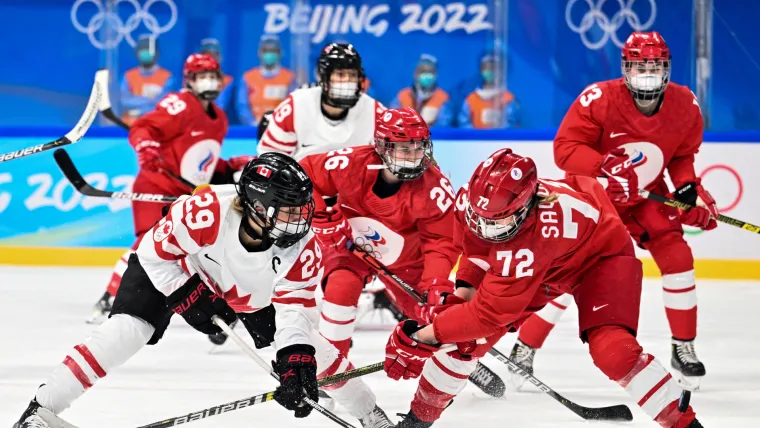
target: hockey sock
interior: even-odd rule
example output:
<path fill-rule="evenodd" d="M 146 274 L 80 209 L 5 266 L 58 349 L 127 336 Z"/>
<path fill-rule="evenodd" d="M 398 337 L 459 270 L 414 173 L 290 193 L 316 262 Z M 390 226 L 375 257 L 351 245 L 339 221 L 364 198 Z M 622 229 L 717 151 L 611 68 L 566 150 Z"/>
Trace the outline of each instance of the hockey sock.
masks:
<path fill-rule="evenodd" d="M 547 304 L 544 308 L 530 316 L 523 324 L 520 328 L 518 339 L 523 343 L 531 348 L 538 349 L 542 347 L 545 340 L 562 316 L 570 303 L 572 296 L 568 294 L 564 294 Z"/>
<path fill-rule="evenodd" d="M 411 404 L 411 410 L 417 418 L 424 422 L 433 422 L 440 418 L 441 414 L 455 396 L 459 394 L 466 385 L 469 374 L 474 370 L 477 364 L 477 359 L 465 361 L 455 358 L 448 354 L 437 353 L 425 363 L 418 387 Z"/>
<path fill-rule="evenodd" d="M 320 334 L 328 340 L 344 355 L 348 355 L 351 340 L 355 327 L 356 317 L 358 309 L 357 305 L 364 285 L 362 279 L 352 271 L 341 269 L 333 272 L 328 276 L 324 294 L 324 299 L 321 311 L 321 317 L 319 327 Z"/>

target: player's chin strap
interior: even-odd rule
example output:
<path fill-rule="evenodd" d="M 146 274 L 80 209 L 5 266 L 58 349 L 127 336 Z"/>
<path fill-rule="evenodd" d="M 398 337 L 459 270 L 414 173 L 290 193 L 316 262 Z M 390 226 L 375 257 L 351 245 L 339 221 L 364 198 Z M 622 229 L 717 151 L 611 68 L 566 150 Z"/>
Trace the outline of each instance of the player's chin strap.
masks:
<path fill-rule="evenodd" d="M 241 225 L 244 231 L 251 239 L 255 240 L 259 240 L 262 242 L 254 248 L 257 251 L 265 251 L 271 247 L 273 243 L 268 233 L 262 233 L 263 229 L 262 227 L 262 231 L 258 231 L 251 226 L 249 219 L 253 218 L 248 215 L 248 208 L 245 208 L 245 212 L 241 221 Z"/>

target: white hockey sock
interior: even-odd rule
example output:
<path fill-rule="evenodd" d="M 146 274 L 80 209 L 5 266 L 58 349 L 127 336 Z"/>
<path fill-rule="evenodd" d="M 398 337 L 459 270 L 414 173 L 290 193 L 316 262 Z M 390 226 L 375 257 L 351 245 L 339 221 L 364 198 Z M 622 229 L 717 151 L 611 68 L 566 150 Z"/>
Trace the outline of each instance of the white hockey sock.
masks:
<path fill-rule="evenodd" d="M 38 389 L 36 397 L 39 404 L 56 414 L 66 409 L 99 379 L 115 368 L 123 364 L 146 344 L 155 330 L 150 324 L 138 318 L 123 314 L 118 314 L 110 318 L 92 332 L 90 337 L 70 351 L 62 363 L 57 366 L 43 386 Z"/>

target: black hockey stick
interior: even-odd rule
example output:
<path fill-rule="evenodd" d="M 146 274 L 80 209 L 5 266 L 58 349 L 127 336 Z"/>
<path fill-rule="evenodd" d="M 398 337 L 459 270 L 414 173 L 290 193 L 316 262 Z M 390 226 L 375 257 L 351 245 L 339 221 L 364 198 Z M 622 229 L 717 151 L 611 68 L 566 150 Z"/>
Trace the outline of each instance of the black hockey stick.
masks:
<path fill-rule="evenodd" d="M 181 416 L 170 418 L 162 421 L 138 427 L 139 428 L 166 428 L 199 420 L 248 407 L 258 404 L 274 400 L 274 391 L 269 392 L 215 406 Z M 369 374 L 381 371 L 384 363 L 380 362 L 320 379 L 317 383 L 320 387 L 348 380 Z"/>
<path fill-rule="evenodd" d="M 639 195 L 644 198 L 651 200 L 673 207 L 685 210 L 693 208 L 695 206 L 644 190 L 639 190 Z M 717 221 L 737 227 L 760 235 L 760 226 L 749 223 L 720 214 Z"/>
<path fill-rule="evenodd" d="M 633 416 L 629 408 L 625 405 L 618 405 L 595 408 L 582 406 L 567 399 L 532 375 L 528 373 L 502 353 L 492 347 L 488 352 L 509 368 L 513 372 L 523 377 L 538 388 L 584 419 L 589 420 L 624 421 L 633 421 Z M 423 298 L 409 285 L 392 273 L 387 267 L 368 252 L 352 243 L 349 249 L 357 256 L 374 269 L 387 280 L 394 282 L 410 294 L 417 302 L 424 302 Z"/>
<path fill-rule="evenodd" d="M 91 93 L 83 114 L 74 128 L 63 136 L 53 141 L 46 143 L 3 154 L 0 154 L 0 163 L 32 155 L 59 147 L 76 143 L 83 137 L 92 124 L 97 114 L 99 106 L 105 93 L 107 93 L 107 70 L 104 75 L 101 70 L 96 73 Z"/>
<path fill-rule="evenodd" d="M 66 178 L 74 187 L 78 191 L 84 195 L 92 197 L 96 197 L 116 199 L 124 199 L 136 201 L 164 203 L 170 203 L 175 201 L 178 197 L 165 195 L 121 192 L 116 192 L 97 189 L 87 183 L 72 161 L 65 149 L 61 148 L 54 151 L 54 158 L 56 163 Z"/>
<path fill-rule="evenodd" d="M 416 290 L 396 275 L 369 252 L 352 243 L 349 249 L 358 257 L 375 270 L 378 275 L 384 278 L 388 281 L 396 284 L 406 291 L 409 295 L 419 303 L 423 304 L 427 301 Z M 504 381 L 494 372 L 479 361 L 474 372 L 472 372 L 468 378 L 471 382 L 485 393 L 498 399 L 504 395 L 506 388 Z"/>

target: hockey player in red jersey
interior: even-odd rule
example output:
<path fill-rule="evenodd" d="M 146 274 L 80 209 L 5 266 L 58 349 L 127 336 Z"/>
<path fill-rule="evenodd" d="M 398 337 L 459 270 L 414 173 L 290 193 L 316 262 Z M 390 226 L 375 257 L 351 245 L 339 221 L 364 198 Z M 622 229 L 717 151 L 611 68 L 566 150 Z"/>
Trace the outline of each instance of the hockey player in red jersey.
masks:
<path fill-rule="evenodd" d="M 221 330 L 211 321 L 215 314 L 228 323 L 239 317 L 259 349 L 275 344 L 277 353 L 272 368 L 281 380 L 273 399 L 299 418 L 307 417 L 313 408 L 302 403 L 304 397 L 318 400 L 317 379 L 350 370 L 353 365 L 314 329 L 318 315 L 314 293 L 322 274 L 323 255 L 310 230 L 314 211 L 313 188 L 310 179 L 294 159 L 278 153 L 270 153 L 253 160 L 244 167 L 238 184 L 206 186 L 189 195 L 184 195 L 171 205 L 167 215 L 147 232 L 130 258 L 110 316 L 86 341 L 73 347 L 38 391 L 14 428 L 74 428 L 57 416 L 102 378 L 126 362 L 147 344 L 156 344 L 162 337 L 173 315 L 179 315 L 196 330 L 208 335 Z M 330 385 L 331 395 L 367 428 L 388 428 L 392 424 L 375 402 L 375 396 L 361 379 L 356 378 Z M 202 376 L 214 368 L 200 368 L 195 375 Z"/>
<path fill-rule="evenodd" d="M 457 349 L 447 354 L 474 359 L 482 357 L 492 345 L 508 331 L 514 331 L 526 317 L 563 293 L 572 293 L 579 310 L 579 335 L 588 345 L 594 364 L 608 377 L 622 386 L 648 415 L 663 427 L 696 428 L 701 426 L 680 387 L 658 360 L 643 351 L 636 339 L 642 278 L 642 264 L 636 257 L 628 233 L 600 184 L 594 178 L 573 176 L 559 181 L 538 179 L 534 161 L 502 148 L 478 166 L 468 184 L 468 190 L 462 190 L 456 204 L 457 233 L 454 238 L 462 245 L 462 259 L 470 263 L 465 270 L 457 272 L 457 285 L 469 284 L 475 291 L 471 300 L 465 303 L 454 302 L 438 310 L 431 325 L 424 326 L 412 320 L 399 323 L 389 339 L 386 349 L 385 372 L 394 379 L 422 377 L 409 414 L 396 428 L 428 428 L 438 418 L 457 392 L 433 387 L 424 379 L 444 354 L 440 344 L 457 344 Z"/>
<path fill-rule="evenodd" d="M 175 196 L 191 192 L 194 186 L 212 183 L 216 184 L 233 183 L 232 175 L 249 161 L 251 156 L 239 156 L 226 160 L 220 159 L 221 144 L 228 131 L 227 115 L 213 101 L 219 95 L 222 73 L 218 63 L 210 54 L 191 54 L 185 62 L 183 72 L 185 88 L 179 92 L 169 94 L 159 102 L 155 110 L 139 118 L 132 126 L 129 133 L 129 142 L 136 152 L 140 168 L 132 188 L 133 192 L 161 194 Z M 132 249 L 128 250 L 116 264 L 105 293 L 94 309 L 94 313 L 89 322 L 101 322 L 109 312 L 128 260 L 141 236 L 161 218 L 164 205 L 147 202 L 133 201 L 132 206 L 135 232 L 137 239 Z"/>
<path fill-rule="evenodd" d="M 704 189 L 695 173 L 694 158 L 702 142 L 703 122 L 698 102 L 689 88 L 670 82 L 671 56 L 667 44 L 657 32 L 641 33 L 635 32 L 628 38 L 622 52 L 623 78 L 590 85 L 571 106 L 557 133 L 554 144 L 555 162 L 569 174 L 606 178 L 608 194 L 633 238 L 641 248 L 648 250 L 662 273 L 664 304 L 672 335 L 672 367 L 680 373 L 679 381 L 686 389 L 697 389 L 706 369 L 696 356 L 693 344 L 697 334 L 697 303 L 693 255 L 683 236 L 682 223 L 709 231 L 717 226 L 718 209 L 712 196 Z M 525 324 L 530 328 L 523 333 L 513 351 L 517 362 L 530 365 L 519 356 L 532 355 L 533 351 L 526 344 L 541 343 L 551 328 L 534 328 L 536 324 L 546 324 L 535 317 Z M 675 190 L 672 196 L 677 200 L 698 206 L 688 211 L 683 211 L 638 197 L 637 189 L 642 188 L 661 195 L 670 193 L 663 177 L 666 168 Z"/>
<path fill-rule="evenodd" d="M 320 81 L 319 86 L 294 90 L 274 111 L 261 136 L 258 147 L 258 153 L 277 151 L 300 159 L 309 154 L 321 153 L 346 147 L 372 144 L 376 116 L 380 115 L 385 107 L 362 90 L 365 75 L 360 55 L 352 45 L 343 43 L 331 43 L 324 48 L 320 54 L 317 66 Z"/>

